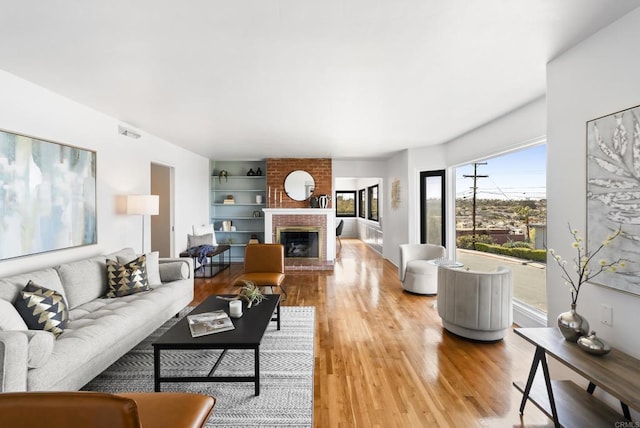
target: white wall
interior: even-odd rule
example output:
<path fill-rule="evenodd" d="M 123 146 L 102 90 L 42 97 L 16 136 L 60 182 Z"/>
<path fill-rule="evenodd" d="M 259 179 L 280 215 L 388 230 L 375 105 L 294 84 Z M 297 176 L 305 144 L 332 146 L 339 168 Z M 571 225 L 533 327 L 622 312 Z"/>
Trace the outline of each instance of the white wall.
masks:
<path fill-rule="evenodd" d="M 133 139 L 119 135 L 117 129 L 121 122 L 0 70 L 0 128 L 5 130 L 97 151 L 97 198 L 98 244 L 89 246 L 0 261 L 0 277 L 112 251 L 128 246 L 140 251 L 142 230 L 140 216 L 129 216 L 118 213 L 122 195 L 150 193 L 150 163 L 154 162 L 175 167 L 175 218 L 176 254 L 186 248 L 186 235 L 191 229 L 192 224 L 208 223 L 208 160 L 151 135 L 141 132 L 142 138 Z M 145 221 L 145 248 L 150 248 L 149 221 Z"/>
<path fill-rule="evenodd" d="M 386 160 L 353 159 L 355 160 L 332 160 L 332 174 L 335 181 L 335 177 L 348 178 L 375 177 L 382 177 L 386 171 L 387 165 Z"/>
<path fill-rule="evenodd" d="M 385 180 L 383 204 L 385 213 L 383 221 L 384 234 L 383 253 L 384 257 L 388 259 L 397 266 L 399 265 L 399 244 L 409 243 L 409 214 L 410 200 L 409 183 L 410 177 L 407 169 L 409 156 L 409 151 L 405 150 L 392 157 L 387 164 L 387 171 Z M 391 204 L 391 191 L 393 180 L 399 180 L 400 197 L 400 201 L 397 209 L 392 209 Z"/>
<path fill-rule="evenodd" d="M 548 245 L 567 257 L 573 253 L 566 223 L 584 232 L 586 224 L 586 121 L 640 104 L 640 58 L 637 54 L 640 37 L 640 10 L 636 10 L 587 39 L 548 64 L 547 70 L 548 138 Z M 640 342 L 637 338 L 637 327 L 640 323 L 640 297 L 620 292 L 604 287 L 586 284 L 580 293 L 577 311 L 588 319 L 593 330 L 614 346 L 640 358 Z M 558 314 L 569 309 L 570 299 L 557 266 L 550 264 L 547 271 L 547 287 L 549 323 L 553 325 Z M 613 327 L 608 327 L 600 323 L 600 304 L 613 307 Z"/>

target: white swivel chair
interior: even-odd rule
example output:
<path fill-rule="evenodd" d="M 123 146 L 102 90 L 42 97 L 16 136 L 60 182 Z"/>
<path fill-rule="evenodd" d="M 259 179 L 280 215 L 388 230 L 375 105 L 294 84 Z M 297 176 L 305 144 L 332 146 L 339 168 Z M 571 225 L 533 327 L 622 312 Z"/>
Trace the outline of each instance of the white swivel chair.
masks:
<path fill-rule="evenodd" d="M 445 257 L 446 251 L 443 246 L 428 244 L 403 244 L 399 246 L 400 250 L 400 265 L 398 269 L 399 276 L 403 289 L 413 293 L 431 295 L 437 294 L 437 283 L 438 267 L 432 260 Z"/>
<path fill-rule="evenodd" d="M 437 308 L 445 329 L 459 336 L 480 341 L 495 341 L 503 339 L 506 333 L 511 327 L 513 318 L 512 311 L 512 301 L 513 287 L 511 270 L 500 265 L 495 272 L 481 272 L 440 266 L 438 272 L 438 287 Z"/>

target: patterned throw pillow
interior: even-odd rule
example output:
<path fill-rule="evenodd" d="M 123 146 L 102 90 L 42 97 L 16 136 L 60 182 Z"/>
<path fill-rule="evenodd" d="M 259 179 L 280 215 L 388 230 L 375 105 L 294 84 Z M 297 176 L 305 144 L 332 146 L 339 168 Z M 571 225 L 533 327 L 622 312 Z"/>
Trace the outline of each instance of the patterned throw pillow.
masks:
<path fill-rule="evenodd" d="M 68 320 L 68 312 L 66 304 L 62 295 L 56 291 L 45 288 L 30 281 L 20 293 L 15 303 L 15 307 L 25 322 L 28 328 L 32 330 L 44 330 L 53 333 L 56 337 L 62 334 Z"/>
<path fill-rule="evenodd" d="M 124 296 L 150 290 L 146 269 L 146 255 L 142 255 L 128 263 L 122 264 L 110 259 L 106 259 L 108 284 L 109 289 L 106 296 L 111 298 Z"/>

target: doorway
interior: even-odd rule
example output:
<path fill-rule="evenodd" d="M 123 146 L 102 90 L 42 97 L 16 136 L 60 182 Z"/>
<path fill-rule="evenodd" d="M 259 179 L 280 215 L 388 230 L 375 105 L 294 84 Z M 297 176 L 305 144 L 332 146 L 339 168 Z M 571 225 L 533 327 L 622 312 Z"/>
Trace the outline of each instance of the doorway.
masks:
<path fill-rule="evenodd" d="M 151 194 L 159 195 L 159 214 L 155 216 L 151 216 L 151 251 L 158 251 L 160 257 L 173 257 L 174 253 L 174 239 L 173 200 L 174 178 L 174 168 L 156 163 L 151 163 Z"/>

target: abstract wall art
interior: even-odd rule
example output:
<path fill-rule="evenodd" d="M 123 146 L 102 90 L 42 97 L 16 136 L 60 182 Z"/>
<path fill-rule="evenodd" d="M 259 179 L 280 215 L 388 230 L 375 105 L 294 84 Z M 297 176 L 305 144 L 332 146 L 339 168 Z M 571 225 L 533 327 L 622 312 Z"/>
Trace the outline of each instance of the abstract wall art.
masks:
<path fill-rule="evenodd" d="M 587 250 L 596 250 L 604 240 L 620 228 L 621 234 L 599 253 L 603 261 L 610 261 L 622 258 L 628 262 L 625 268 L 602 274 L 595 280 L 599 284 L 635 294 L 640 294 L 640 105 L 592 120 L 587 123 Z"/>
<path fill-rule="evenodd" d="M 96 152 L 14 133 L 0 130 L 0 260 L 67 248 L 97 243 L 96 204 Z"/>

